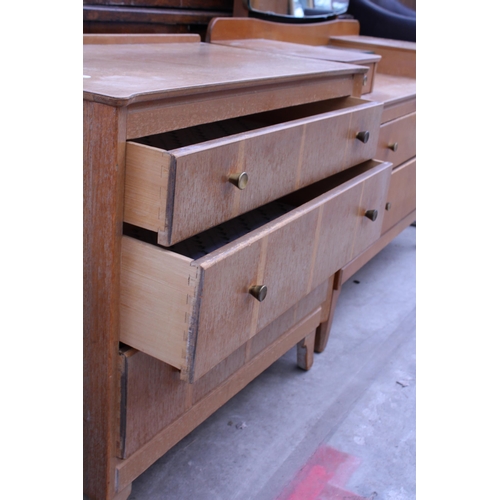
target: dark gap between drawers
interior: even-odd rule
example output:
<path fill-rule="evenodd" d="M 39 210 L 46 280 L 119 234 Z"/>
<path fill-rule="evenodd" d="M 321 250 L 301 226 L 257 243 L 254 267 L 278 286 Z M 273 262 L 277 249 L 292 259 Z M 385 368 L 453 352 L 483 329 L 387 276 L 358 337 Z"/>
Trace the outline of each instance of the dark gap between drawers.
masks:
<path fill-rule="evenodd" d="M 157 243 L 157 233 L 128 223 L 124 223 L 123 230 L 124 235 L 129 236 L 153 245 L 161 247 L 194 260 L 198 259 L 275 220 L 302 205 L 316 198 L 368 170 L 374 165 L 373 161 L 368 161 L 313 184 L 230 220 L 220 224 L 169 247 L 165 247 Z"/>
<path fill-rule="evenodd" d="M 278 200 L 246 213 L 200 233 L 180 242 L 168 247 L 168 250 L 190 258 L 196 260 L 249 233 L 272 221 L 296 208 L 296 206 Z M 124 234 L 152 244 L 156 244 L 157 237 L 157 233 L 124 223 Z"/>
<path fill-rule="evenodd" d="M 321 114 L 332 111 L 339 111 L 356 105 L 359 101 L 354 102 L 351 96 L 312 103 L 256 114 L 200 125 L 154 135 L 133 139 L 134 142 L 166 150 L 173 150 L 242 133 L 256 130 L 261 128 Z"/>

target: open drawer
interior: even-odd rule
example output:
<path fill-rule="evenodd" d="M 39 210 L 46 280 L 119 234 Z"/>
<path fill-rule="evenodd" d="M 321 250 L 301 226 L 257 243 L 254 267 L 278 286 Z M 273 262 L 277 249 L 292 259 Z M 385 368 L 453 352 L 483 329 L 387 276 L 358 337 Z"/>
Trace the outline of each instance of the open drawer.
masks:
<path fill-rule="evenodd" d="M 294 191 L 374 157 L 378 141 L 379 128 L 383 105 L 349 97 L 298 106 L 184 129 L 134 140 L 127 143 L 124 221 L 158 233 L 158 243 L 169 246 L 207 229 Z"/>
<path fill-rule="evenodd" d="M 166 249 L 153 244 L 157 234 L 131 228 L 128 232 L 146 241 L 125 235 L 122 242 L 121 341 L 181 370 L 181 378 L 192 382 L 198 379 L 374 242 L 381 234 L 382 215 L 387 194 L 392 164 L 369 161 L 317 183 Z"/>

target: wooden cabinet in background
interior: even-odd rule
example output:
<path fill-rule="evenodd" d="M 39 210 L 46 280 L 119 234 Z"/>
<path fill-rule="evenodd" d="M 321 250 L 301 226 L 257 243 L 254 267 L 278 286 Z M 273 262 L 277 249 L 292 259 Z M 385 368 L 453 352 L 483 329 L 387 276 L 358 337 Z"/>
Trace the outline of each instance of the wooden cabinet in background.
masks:
<path fill-rule="evenodd" d="M 83 33 L 193 33 L 198 34 L 204 39 L 208 23 L 213 17 L 231 16 L 233 11 L 233 0 L 83 0 Z"/>

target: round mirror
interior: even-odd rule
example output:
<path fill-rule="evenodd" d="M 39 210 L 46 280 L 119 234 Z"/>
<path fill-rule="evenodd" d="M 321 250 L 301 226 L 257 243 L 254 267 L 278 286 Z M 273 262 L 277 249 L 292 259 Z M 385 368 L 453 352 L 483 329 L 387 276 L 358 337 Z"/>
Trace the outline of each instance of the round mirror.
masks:
<path fill-rule="evenodd" d="M 281 22 L 298 23 L 302 23 L 321 22 L 334 19 L 339 15 L 346 13 L 349 5 L 349 0 L 242 0 L 247 2 L 250 16 L 265 20 Z"/>

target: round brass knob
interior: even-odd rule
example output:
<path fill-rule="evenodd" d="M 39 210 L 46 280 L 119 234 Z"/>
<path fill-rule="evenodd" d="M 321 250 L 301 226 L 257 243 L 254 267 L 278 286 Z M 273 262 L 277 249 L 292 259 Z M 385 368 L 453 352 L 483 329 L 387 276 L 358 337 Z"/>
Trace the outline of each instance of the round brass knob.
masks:
<path fill-rule="evenodd" d="M 391 144 L 389 144 L 388 148 L 395 152 L 398 150 L 398 144 L 399 143 L 395 142 Z"/>
<path fill-rule="evenodd" d="M 369 210 L 365 212 L 365 216 L 369 219 L 373 221 L 374 221 L 377 219 L 378 215 L 378 211 L 376 210 Z"/>
<path fill-rule="evenodd" d="M 362 131 L 357 133 L 356 138 L 362 142 L 366 144 L 368 142 L 370 134 L 369 135 L 369 131 Z"/>
<path fill-rule="evenodd" d="M 385 206 L 386 211 L 387 211 L 391 210 L 392 206 L 390 202 L 387 202 Z"/>
<path fill-rule="evenodd" d="M 256 298 L 259 302 L 261 302 L 266 298 L 267 292 L 267 286 L 265 285 L 256 285 L 251 287 L 250 286 L 249 292 L 252 296 Z"/>
<path fill-rule="evenodd" d="M 243 173 L 238 173 L 232 174 L 228 177 L 229 182 L 236 186 L 238 189 L 242 190 L 246 188 L 248 181 L 248 174 L 245 172 L 241 172 Z"/>

